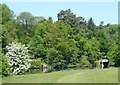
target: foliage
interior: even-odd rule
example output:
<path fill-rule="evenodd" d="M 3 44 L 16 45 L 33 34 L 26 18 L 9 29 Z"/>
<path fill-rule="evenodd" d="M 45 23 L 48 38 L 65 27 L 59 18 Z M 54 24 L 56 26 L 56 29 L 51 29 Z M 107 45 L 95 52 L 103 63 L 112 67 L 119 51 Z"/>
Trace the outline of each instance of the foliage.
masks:
<path fill-rule="evenodd" d="M 14 41 L 15 41 L 16 34 L 15 33 L 15 29 L 16 31 L 15 26 L 15 22 L 14 18 L 15 16 L 12 10 L 5 4 L 0 4 L 0 11 L 1 9 L 0 13 L 1 17 L 0 15 L 1 22 L 0 20 L 1 31 L 0 29 L 1 34 L 0 32 L 1 35 L 2 47 L 3 48 L 2 51 L 5 55 L 6 50 L 5 52 L 5 49 L 6 45 L 11 42 Z"/>
<path fill-rule="evenodd" d="M 88 57 L 84 55 L 83 55 L 80 60 L 79 62 L 80 68 L 84 68 L 82 69 L 87 68 L 91 68 L 91 64 L 88 60 Z"/>
<path fill-rule="evenodd" d="M 44 17 L 40 16 L 33 16 L 31 13 L 27 12 L 21 12 L 18 16 L 14 16 L 13 12 L 8 6 L 4 4 L 0 4 L 2 6 L 2 10 L 0 18 L 1 18 L 5 19 L 1 21 L 2 31 L 1 37 L 2 43 L 2 53 L 6 54 L 7 51 L 6 46 L 10 43 L 12 42 L 26 44 L 24 45 L 28 46 L 29 52 L 32 57 L 30 58 L 35 59 L 36 59 L 35 63 L 39 57 L 42 61 L 53 67 L 57 70 L 65 69 L 70 66 L 74 66 L 81 62 L 82 63 L 84 63 L 88 65 L 88 61 L 92 67 L 95 67 L 97 61 L 101 60 L 102 56 L 105 54 L 107 54 L 110 60 L 110 63 L 116 65 L 114 66 L 119 66 L 119 60 L 118 43 L 119 45 L 118 38 L 118 26 L 113 24 L 109 24 L 105 25 L 103 21 L 101 21 L 99 26 L 95 25 L 92 16 L 87 22 L 82 16 L 78 16 L 69 9 L 67 10 L 62 10 L 57 14 L 58 16 L 58 20 L 54 22 L 52 21 L 52 17 L 49 17 L 49 19 L 45 19 Z M 87 57 L 82 57 L 82 56 L 86 56 Z M 12 59 L 16 59 L 16 57 Z M 79 61 L 82 60 L 84 61 Z"/>
<path fill-rule="evenodd" d="M 6 57 L 3 53 L 0 53 L 0 73 L 2 76 L 6 76 L 10 75 L 10 71 L 11 73 L 10 68 L 10 64 L 9 66 L 8 61 Z"/>
<path fill-rule="evenodd" d="M 91 17 L 88 21 L 88 27 L 87 25 L 88 29 L 89 29 L 93 31 L 95 29 L 95 25 L 92 18 Z"/>
<path fill-rule="evenodd" d="M 27 12 L 21 12 L 17 17 L 16 22 L 18 30 L 17 28 L 16 33 L 19 43 L 20 42 L 22 42 L 24 44 L 28 44 L 31 39 L 29 38 L 32 37 L 34 35 L 35 29 L 34 29 L 36 26 L 35 27 L 36 23 L 36 18 L 34 18 L 34 17 L 31 13 Z M 27 37 L 24 37 L 25 36 Z"/>
<path fill-rule="evenodd" d="M 94 68 L 95 62 L 95 61 L 101 58 L 100 53 L 100 49 L 99 51 L 100 44 L 99 43 L 95 38 L 94 36 L 92 39 L 87 40 L 84 46 L 85 51 L 85 55 L 89 56 L 88 57 L 88 59 L 93 66 Z"/>
<path fill-rule="evenodd" d="M 83 67 L 90 67 L 91 64 L 90 63 L 87 59 L 87 56 L 82 56 L 81 61 L 81 62 L 83 65 Z"/>
<path fill-rule="evenodd" d="M 0 4 L 0 8 L 2 11 L 1 13 L 0 11 L 0 15 L 2 15 L 2 22 L 0 22 L 0 24 L 4 24 L 11 20 L 13 20 L 14 14 L 12 10 L 5 4 Z"/>
<path fill-rule="evenodd" d="M 6 47 L 8 51 L 6 55 L 6 56 L 8 59 L 9 65 L 11 66 L 11 70 L 12 70 L 11 74 L 18 74 L 23 73 L 28 70 L 29 67 L 30 69 L 30 63 L 29 62 L 30 58 L 29 60 L 30 56 L 28 54 L 27 46 L 26 48 L 25 45 L 21 45 L 20 43 L 12 43 L 14 42 L 11 43 L 7 46 Z"/>
<path fill-rule="evenodd" d="M 78 28 L 80 28 L 81 25 L 85 25 L 86 23 L 85 19 L 82 17 L 76 17 L 76 14 L 72 13 L 70 9 L 66 10 L 65 11 L 63 10 L 60 11 L 60 13 L 58 13 L 58 20 L 63 20 L 65 24 L 66 23 L 67 23 L 71 25 L 71 27 Z"/>
<path fill-rule="evenodd" d="M 43 61 L 42 62 L 41 58 L 37 58 L 39 59 L 32 59 L 30 63 L 31 63 L 30 69 L 31 68 L 35 68 L 42 69 Z"/>
<path fill-rule="evenodd" d="M 34 24 L 30 22 L 34 21 L 33 20 L 32 21 L 33 17 L 29 12 L 24 12 L 20 13 L 21 14 L 17 17 L 17 21 L 22 23 L 23 24 L 27 25 L 26 26 L 30 24 Z"/>
<path fill-rule="evenodd" d="M 31 59 L 30 63 L 31 65 L 27 72 L 25 73 L 38 73 L 42 72 L 43 68 L 42 66 L 44 62 L 43 62 L 41 58 L 37 58 L 39 59 Z"/>

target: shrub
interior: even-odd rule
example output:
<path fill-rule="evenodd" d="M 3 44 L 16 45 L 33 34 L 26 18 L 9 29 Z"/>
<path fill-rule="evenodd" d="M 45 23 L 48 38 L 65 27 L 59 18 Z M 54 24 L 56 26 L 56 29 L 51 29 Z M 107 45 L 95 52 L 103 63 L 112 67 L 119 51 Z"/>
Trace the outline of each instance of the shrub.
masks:
<path fill-rule="evenodd" d="M 7 58 L 3 55 L 5 54 L 0 53 L 0 74 L 3 76 L 8 76 L 10 73 L 10 65 L 8 63 Z"/>
<path fill-rule="evenodd" d="M 43 60 L 42 62 L 41 58 L 37 58 L 39 59 L 32 59 L 30 63 L 31 63 L 31 64 L 30 68 L 40 68 L 38 69 L 42 68 Z"/>
<path fill-rule="evenodd" d="M 30 63 L 31 63 L 31 65 L 28 71 L 26 72 L 29 73 L 38 73 L 42 72 L 42 68 L 43 62 L 41 58 L 37 58 L 39 59 L 32 59 Z"/>
<path fill-rule="evenodd" d="M 97 60 L 96 62 L 95 60 L 95 64 L 96 68 L 100 68 L 101 66 L 100 61 L 101 63 L 101 60 Z"/>
<path fill-rule="evenodd" d="M 80 60 L 79 65 L 78 63 L 76 68 L 78 69 L 79 68 L 85 69 L 83 68 L 91 68 L 91 64 L 90 63 L 87 59 L 87 58 L 88 57 L 83 55 Z"/>
<path fill-rule="evenodd" d="M 6 47 L 8 51 L 6 55 L 6 56 L 8 59 L 9 65 L 11 66 L 11 70 L 12 70 L 11 74 L 19 74 L 23 73 L 29 69 L 30 68 L 30 64 L 29 59 L 30 61 L 30 56 L 28 55 L 28 51 L 26 46 L 24 45 L 19 44 L 21 43 L 12 43 L 7 46 Z"/>

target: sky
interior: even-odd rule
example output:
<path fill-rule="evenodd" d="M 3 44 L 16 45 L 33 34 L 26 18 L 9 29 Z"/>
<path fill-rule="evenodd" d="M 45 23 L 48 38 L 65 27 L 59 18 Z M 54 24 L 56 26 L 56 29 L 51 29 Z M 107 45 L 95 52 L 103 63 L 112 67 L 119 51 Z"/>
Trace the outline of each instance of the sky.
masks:
<path fill-rule="evenodd" d="M 56 21 L 57 19 L 57 14 L 62 10 L 72 9 L 70 10 L 75 14 L 77 15 L 75 16 L 81 16 L 87 20 L 87 22 L 89 18 L 92 17 L 96 25 L 100 25 L 98 24 L 102 21 L 104 21 L 104 24 L 110 23 L 113 24 L 117 24 L 118 22 L 118 2 L 3 2 L 12 10 L 13 10 L 16 15 L 18 15 L 22 12 L 26 11 L 31 13 L 34 16 L 42 16 L 46 18 L 51 17 L 52 17 L 53 21 Z"/>

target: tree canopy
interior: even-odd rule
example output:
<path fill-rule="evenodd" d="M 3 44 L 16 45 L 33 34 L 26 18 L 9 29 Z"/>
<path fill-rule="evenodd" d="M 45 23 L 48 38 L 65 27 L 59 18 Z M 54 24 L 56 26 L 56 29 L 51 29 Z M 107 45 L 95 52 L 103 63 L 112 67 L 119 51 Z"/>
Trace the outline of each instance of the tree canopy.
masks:
<path fill-rule="evenodd" d="M 120 66 L 120 59 L 118 53 L 118 25 L 116 24 L 112 24 L 106 25 L 105 26 L 103 21 L 101 21 L 99 26 L 95 25 L 95 24 L 92 17 L 87 21 L 82 17 L 80 16 L 76 17 L 76 14 L 71 11 L 70 9 L 66 10 L 62 10 L 57 14 L 58 16 L 58 20 L 54 22 L 53 21 L 51 16 L 49 19 L 46 19 L 42 16 L 33 16 L 31 13 L 27 12 L 22 12 L 17 16 L 16 17 L 14 13 L 7 5 L 3 4 L 0 4 L 2 7 L 2 12 L 0 12 L 0 15 L 2 15 L 2 20 L 1 24 L 2 28 L 2 36 L 1 34 L 2 40 L 2 53 L 5 55 L 7 51 L 6 47 L 9 43 L 13 42 L 25 44 L 27 46 L 28 46 L 29 53 L 32 59 L 39 59 L 39 58 L 46 63 L 50 65 L 59 70 L 64 69 L 68 67 L 73 65 L 84 64 L 90 66 L 90 65 L 95 66 L 95 62 L 100 60 L 103 56 L 105 54 L 109 55 L 110 61 L 110 62 L 114 64 L 116 66 Z"/>

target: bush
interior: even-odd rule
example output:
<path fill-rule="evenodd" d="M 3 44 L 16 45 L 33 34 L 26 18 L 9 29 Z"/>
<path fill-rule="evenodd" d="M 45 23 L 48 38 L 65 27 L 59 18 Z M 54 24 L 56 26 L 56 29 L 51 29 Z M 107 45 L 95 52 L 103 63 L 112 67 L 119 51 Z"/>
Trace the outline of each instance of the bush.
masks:
<path fill-rule="evenodd" d="M 109 66 L 114 67 L 115 63 L 112 61 L 110 61 L 109 64 Z"/>
<path fill-rule="evenodd" d="M 39 59 L 32 59 L 30 63 L 31 63 L 31 65 L 28 71 L 26 72 L 31 73 L 38 73 L 42 72 L 42 68 L 43 62 L 41 58 L 37 58 Z"/>
<path fill-rule="evenodd" d="M 95 64 L 96 68 L 100 68 L 101 66 L 100 62 L 102 61 L 100 60 L 96 61 L 95 60 Z"/>
<path fill-rule="evenodd" d="M 28 54 L 27 46 L 26 48 L 25 45 L 21 45 L 20 43 L 12 43 L 7 46 L 6 47 L 8 51 L 6 55 L 6 56 L 8 59 L 9 65 L 11 66 L 11 70 L 12 70 L 11 74 L 19 74 L 23 73 L 28 70 L 29 67 L 30 69 L 30 61 L 29 63 L 30 59 L 30 56 Z"/>
<path fill-rule="evenodd" d="M 53 70 L 57 71 L 62 70 L 67 68 L 67 66 L 62 62 L 57 62 L 52 64 Z"/>
<path fill-rule="evenodd" d="M 88 57 L 83 55 L 81 58 L 79 63 L 77 64 L 76 69 L 83 68 L 81 69 L 87 68 L 91 68 L 91 64 L 90 63 L 87 59 L 87 58 Z"/>
<path fill-rule="evenodd" d="M 10 73 L 10 65 L 8 63 L 7 58 L 3 55 L 5 54 L 0 53 L 0 74 L 3 76 L 8 76 Z"/>
<path fill-rule="evenodd" d="M 43 60 L 42 62 L 41 58 L 37 58 L 39 59 L 32 59 L 30 63 L 31 63 L 30 69 L 31 68 L 35 69 L 33 68 L 40 68 L 38 69 L 42 68 Z"/>

